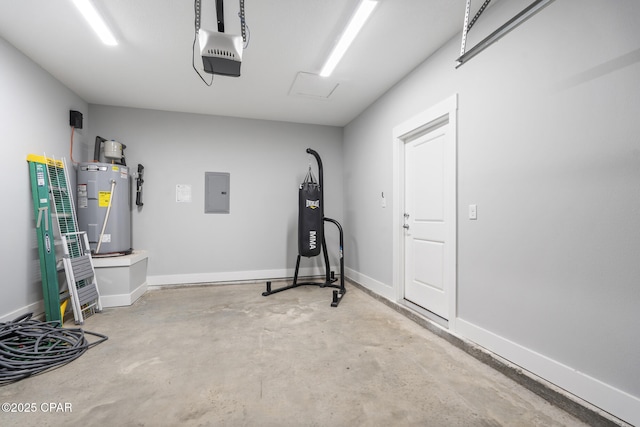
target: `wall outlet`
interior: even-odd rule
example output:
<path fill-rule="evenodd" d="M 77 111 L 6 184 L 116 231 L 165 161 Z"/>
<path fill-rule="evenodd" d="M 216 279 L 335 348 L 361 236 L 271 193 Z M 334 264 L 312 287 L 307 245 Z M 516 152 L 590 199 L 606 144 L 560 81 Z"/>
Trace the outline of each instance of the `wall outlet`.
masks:
<path fill-rule="evenodd" d="M 477 206 L 476 204 L 472 204 L 470 205 L 469 206 L 469 219 L 472 220 L 477 220 Z"/>

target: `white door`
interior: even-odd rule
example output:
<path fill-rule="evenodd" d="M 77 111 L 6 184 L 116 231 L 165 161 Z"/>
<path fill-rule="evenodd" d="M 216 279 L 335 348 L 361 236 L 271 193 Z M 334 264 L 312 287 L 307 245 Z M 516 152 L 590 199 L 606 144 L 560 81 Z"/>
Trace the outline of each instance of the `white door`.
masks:
<path fill-rule="evenodd" d="M 450 309 L 450 293 L 455 291 L 455 244 L 455 139 L 448 119 L 404 142 L 405 189 L 404 198 L 404 298 L 409 301 L 445 319 L 449 319 Z"/>

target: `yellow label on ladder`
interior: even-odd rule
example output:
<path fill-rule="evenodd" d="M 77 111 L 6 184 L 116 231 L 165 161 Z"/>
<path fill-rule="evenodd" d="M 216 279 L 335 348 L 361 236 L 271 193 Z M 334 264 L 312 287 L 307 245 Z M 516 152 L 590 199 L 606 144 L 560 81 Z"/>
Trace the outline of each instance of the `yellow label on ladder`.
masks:
<path fill-rule="evenodd" d="M 99 191 L 98 203 L 99 207 L 108 207 L 110 202 L 111 196 L 111 192 L 109 191 Z"/>

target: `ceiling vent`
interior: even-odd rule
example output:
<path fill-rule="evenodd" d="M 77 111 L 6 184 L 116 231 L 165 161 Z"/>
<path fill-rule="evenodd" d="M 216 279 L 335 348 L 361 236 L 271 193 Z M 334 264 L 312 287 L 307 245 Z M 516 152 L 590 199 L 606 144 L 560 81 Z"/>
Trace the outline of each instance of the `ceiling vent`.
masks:
<path fill-rule="evenodd" d="M 299 72 L 296 77 L 290 89 L 289 94 L 291 96 L 298 96 L 326 100 L 331 96 L 339 85 L 339 84 L 326 78 L 318 76 L 320 75 L 304 72 Z"/>

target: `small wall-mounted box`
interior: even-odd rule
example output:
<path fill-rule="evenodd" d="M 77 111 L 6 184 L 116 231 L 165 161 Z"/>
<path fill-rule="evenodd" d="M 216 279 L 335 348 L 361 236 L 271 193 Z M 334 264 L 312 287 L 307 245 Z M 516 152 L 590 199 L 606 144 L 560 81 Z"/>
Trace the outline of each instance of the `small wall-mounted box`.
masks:
<path fill-rule="evenodd" d="M 73 110 L 70 110 L 70 126 L 76 129 L 82 129 L 83 125 L 83 116 L 81 112 Z"/>

